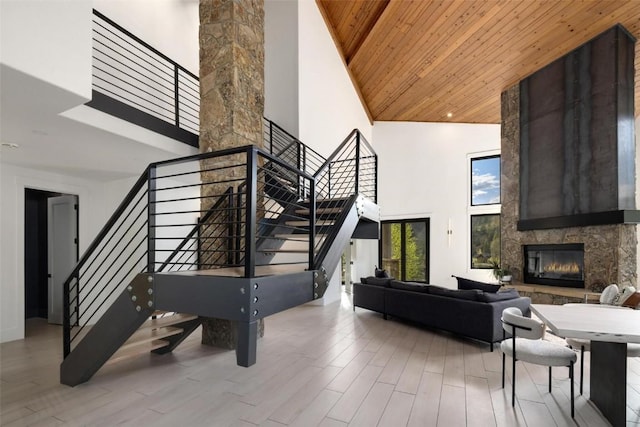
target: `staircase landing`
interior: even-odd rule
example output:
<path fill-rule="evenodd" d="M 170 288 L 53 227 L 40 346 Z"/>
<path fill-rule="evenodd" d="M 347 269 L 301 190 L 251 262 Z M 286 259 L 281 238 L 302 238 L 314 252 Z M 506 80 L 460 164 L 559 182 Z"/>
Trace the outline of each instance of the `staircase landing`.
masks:
<path fill-rule="evenodd" d="M 178 275 L 185 276 L 215 276 L 240 278 L 244 277 L 244 267 L 228 267 L 226 268 L 199 270 L 191 270 L 163 273 L 164 274 Z M 261 277 L 284 274 L 297 273 L 306 271 L 308 264 L 304 263 L 305 264 L 288 264 L 266 265 L 255 266 L 255 277 Z"/>

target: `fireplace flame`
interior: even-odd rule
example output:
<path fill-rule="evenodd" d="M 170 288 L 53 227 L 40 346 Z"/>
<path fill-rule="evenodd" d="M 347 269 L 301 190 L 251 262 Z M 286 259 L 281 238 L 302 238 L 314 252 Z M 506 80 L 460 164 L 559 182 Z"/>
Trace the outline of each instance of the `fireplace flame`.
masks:
<path fill-rule="evenodd" d="M 549 264 L 544 267 L 544 272 L 549 273 L 561 273 L 565 274 L 569 273 L 574 274 L 580 273 L 580 268 L 579 264 L 575 262 L 571 263 L 560 263 L 554 262 Z"/>

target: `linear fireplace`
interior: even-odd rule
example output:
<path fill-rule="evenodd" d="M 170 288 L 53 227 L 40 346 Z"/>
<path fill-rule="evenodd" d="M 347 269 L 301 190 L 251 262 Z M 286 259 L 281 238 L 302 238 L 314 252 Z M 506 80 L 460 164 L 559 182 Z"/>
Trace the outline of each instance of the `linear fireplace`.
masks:
<path fill-rule="evenodd" d="M 578 288 L 584 288 L 584 244 L 551 244 L 547 245 L 524 245 L 524 266 L 523 270 L 525 283 Z"/>

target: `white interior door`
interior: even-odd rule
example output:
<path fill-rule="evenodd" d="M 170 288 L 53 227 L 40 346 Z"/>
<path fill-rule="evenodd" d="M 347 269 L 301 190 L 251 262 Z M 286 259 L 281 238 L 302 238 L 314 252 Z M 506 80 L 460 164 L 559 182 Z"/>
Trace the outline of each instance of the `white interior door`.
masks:
<path fill-rule="evenodd" d="M 48 266 L 49 270 L 48 287 L 48 323 L 63 324 L 63 285 L 77 262 L 77 216 L 76 209 L 78 196 L 69 195 L 65 196 L 48 198 Z"/>

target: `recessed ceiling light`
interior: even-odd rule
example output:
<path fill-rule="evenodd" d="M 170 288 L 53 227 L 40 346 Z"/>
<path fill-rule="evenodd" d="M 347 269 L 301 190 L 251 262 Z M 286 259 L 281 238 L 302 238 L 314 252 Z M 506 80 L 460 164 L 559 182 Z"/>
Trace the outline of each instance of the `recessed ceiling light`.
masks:
<path fill-rule="evenodd" d="M 14 143 L 6 143 L 4 142 L 0 144 L 2 147 L 11 148 L 19 148 L 19 145 Z"/>
<path fill-rule="evenodd" d="M 448 118 L 452 118 L 453 114 L 454 113 L 448 112 L 447 115 Z"/>

